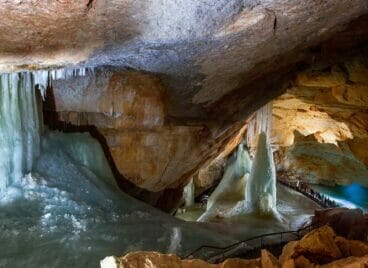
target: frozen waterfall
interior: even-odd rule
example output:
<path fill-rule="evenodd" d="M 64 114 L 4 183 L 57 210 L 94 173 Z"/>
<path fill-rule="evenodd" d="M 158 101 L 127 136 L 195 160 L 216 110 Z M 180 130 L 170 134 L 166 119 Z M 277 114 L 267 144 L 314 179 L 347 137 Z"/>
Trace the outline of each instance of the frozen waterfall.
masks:
<path fill-rule="evenodd" d="M 11 74 L 4 74 L 0 75 L 0 151 L 0 200 L 9 185 L 19 182 L 24 173 L 31 171 L 34 164 L 35 160 L 40 154 L 40 112 L 37 108 L 38 99 L 35 93 L 33 76 L 29 73 Z"/>
<path fill-rule="evenodd" d="M 9 185 L 19 182 L 23 175 L 31 171 L 35 161 L 40 153 L 40 136 L 43 127 L 42 120 L 42 116 L 41 101 L 35 89 L 37 85 L 42 97 L 44 100 L 46 90 L 49 84 L 52 80 L 63 79 L 67 79 L 72 76 L 84 76 L 86 73 L 86 69 L 60 69 L 55 71 L 41 70 L 32 72 L 10 73 L 0 74 L 0 175 L 0 200 Z"/>

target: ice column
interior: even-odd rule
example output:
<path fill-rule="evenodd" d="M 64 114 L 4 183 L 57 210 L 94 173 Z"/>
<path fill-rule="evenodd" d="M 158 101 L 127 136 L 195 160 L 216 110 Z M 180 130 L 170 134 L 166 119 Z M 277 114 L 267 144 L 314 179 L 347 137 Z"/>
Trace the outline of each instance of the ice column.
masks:
<path fill-rule="evenodd" d="M 263 131 L 258 138 L 258 143 L 256 151 L 250 176 L 248 182 L 246 186 L 246 203 L 248 210 L 253 212 L 266 213 L 276 212 L 276 175 L 275 166 L 273 158 L 272 150 L 266 134 Z"/>
<path fill-rule="evenodd" d="M 1 74 L 0 77 L 0 193 L 4 192 L 9 185 L 18 182 L 22 177 L 25 172 L 31 172 L 34 161 L 40 155 L 40 128 L 39 113 L 35 92 L 33 75 L 30 73 L 21 73 Z"/>
<path fill-rule="evenodd" d="M 194 205 L 195 193 L 195 186 L 192 178 L 189 183 L 185 186 L 183 193 L 184 200 L 185 204 L 185 207 L 190 207 Z"/>

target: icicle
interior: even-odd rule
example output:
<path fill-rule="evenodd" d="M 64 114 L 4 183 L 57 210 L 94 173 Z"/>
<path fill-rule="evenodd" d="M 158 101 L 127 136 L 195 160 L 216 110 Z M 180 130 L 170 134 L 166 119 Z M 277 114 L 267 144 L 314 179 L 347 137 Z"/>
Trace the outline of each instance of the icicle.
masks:
<path fill-rule="evenodd" d="M 45 100 L 46 90 L 48 85 L 49 79 L 49 71 L 40 70 L 38 71 L 34 71 L 33 73 L 34 79 L 34 83 L 36 86 L 37 84 L 39 89 L 43 100 Z"/>
<path fill-rule="evenodd" d="M 41 70 L 32 72 L 34 77 L 35 83 L 36 86 L 37 84 L 41 94 L 43 100 L 45 100 L 47 87 L 49 86 L 51 81 L 56 80 L 64 79 L 65 80 L 75 77 L 81 77 L 86 76 L 87 72 L 90 69 L 84 68 L 72 69 L 64 68 L 66 69 L 48 70 Z"/>
<path fill-rule="evenodd" d="M 260 133 L 262 133 L 262 132 L 266 134 L 268 140 L 270 140 L 271 131 L 272 125 L 272 102 L 270 102 L 264 106 L 257 111 L 252 119 L 248 124 L 247 137 L 247 143 L 250 148 L 252 153 L 254 153 L 255 148 L 257 144 L 257 140 Z"/>

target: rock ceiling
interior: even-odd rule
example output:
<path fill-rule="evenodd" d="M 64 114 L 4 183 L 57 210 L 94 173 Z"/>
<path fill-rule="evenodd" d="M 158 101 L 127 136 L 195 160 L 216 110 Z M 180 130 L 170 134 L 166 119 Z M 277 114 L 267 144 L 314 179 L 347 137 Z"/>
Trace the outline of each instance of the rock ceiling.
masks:
<path fill-rule="evenodd" d="M 364 0 L 343 1 L 327 0 L 220 0 L 216 1 L 200 0 L 122 0 L 118 1 L 86 0 L 76 1 L 68 0 L 48 1 L 22 0 L 12 1 L 2 0 L 0 8 L 0 64 L 2 70 L 46 67 L 75 64 L 90 66 L 115 66 L 152 72 L 160 75 L 168 89 L 168 116 L 190 119 L 195 119 L 208 117 L 208 108 L 218 107 L 217 103 L 235 89 L 243 89 L 249 82 L 294 64 L 310 56 L 302 53 L 305 49 L 316 45 L 344 28 L 351 21 L 368 12 L 368 2 Z M 220 111 L 229 111 L 224 105 Z"/>

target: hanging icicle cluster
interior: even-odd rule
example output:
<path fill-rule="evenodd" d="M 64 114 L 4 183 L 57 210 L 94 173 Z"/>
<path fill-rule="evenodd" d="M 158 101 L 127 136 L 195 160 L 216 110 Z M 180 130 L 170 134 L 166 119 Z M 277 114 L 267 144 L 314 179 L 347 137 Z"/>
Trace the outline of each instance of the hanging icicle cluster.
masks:
<path fill-rule="evenodd" d="M 247 135 L 247 144 L 253 154 L 254 152 L 258 142 L 258 137 L 261 132 L 265 133 L 268 140 L 270 140 L 272 124 L 272 102 L 270 102 L 264 106 L 257 111 L 254 115 L 254 116 L 248 124 Z"/>
<path fill-rule="evenodd" d="M 60 69 L 52 71 L 43 71 L 43 70 L 31 72 L 11 73 L 0 74 L 0 193 L 4 192 L 9 185 L 19 182 L 25 173 L 30 172 L 36 159 L 40 153 L 40 136 L 42 129 L 42 108 L 41 101 L 37 96 L 35 89 L 37 85 L 44 100 L 46 89 L 52 80 L 65 79 L 78 76 L 85 76 L 88 69 Z"/>
<path fill-rule="evenodd" d="M 43 100 L 45 99 L 46 90 L 48 86 L 52 83 L 53 80 L 59 80 L 61 79 L 66 80 L 75 77 L 85 76 L 89 72 L 93 73 L 95 69 L 89 68 L 81 68 L 73 69 L 63 68 L 65 69 L 47 70 L 40 70 L 32 72 L 32 73 L 34 77 L 34 84 L 37 85 L 41 93 Z"/>

